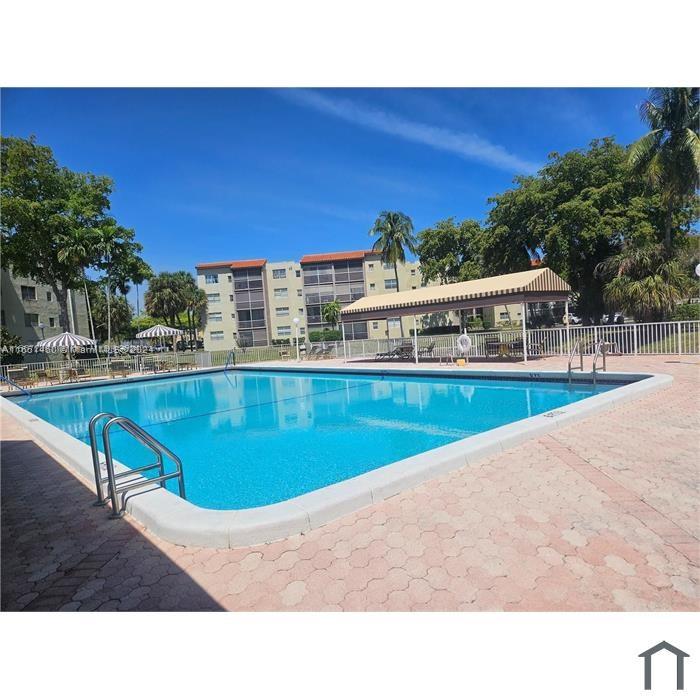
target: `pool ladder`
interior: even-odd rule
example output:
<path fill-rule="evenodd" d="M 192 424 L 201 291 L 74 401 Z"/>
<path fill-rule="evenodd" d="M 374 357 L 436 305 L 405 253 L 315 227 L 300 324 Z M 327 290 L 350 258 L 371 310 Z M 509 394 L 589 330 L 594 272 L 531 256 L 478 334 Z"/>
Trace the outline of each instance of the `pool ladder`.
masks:
<path fill-rule="evenodd" d="M 572 383 L 573 370 L 577 369 L 584 372 L 583 351 L 583 347 L 580 340 L 577 339 L 569 355 L 567 372 L 568 378 L 568 384 Z M 597 384 L 598 361 L 602 359 L 602 371 L 606 371 L 606 341 L 599 340 L 595 343 L 592 367 L 593 382 L 594 386 Z M 577 367 L 573 366 L 575 356 L 578 356 L 579 363 Z"/>
<path fill-rule="evenodd" d="M 185 491 L 182 462 L 175 454 L 129 418 L 106 412 L 93 415 L 89 423 L 89 434 L 97 497 L 96 505 L 104 505 L 111 501 L 112 511 L 110 518 L 121 518 L 125 511 L 128 491 L 156 484 L 162 486 L 169 479 L 177 478 L 180 498 L 185 498 Z M 155 463 L 121 472 L 115 473 L 111 444 L 110 431 L 115 426 L 119 426 L 152 452 L 156 458 Z M 104 464 L 100 460 L 97 439 L 97 422 L 107 419 L 101 431 L 104 449 Z M 176 464 L 176 471 L 165 473 L 164 456 L 168 457 Z M 159 476 L 144 479 L 140 474 L 156 469 L 159 471 Z M 102 475 L 103 467 L 106 471 L 106 476 Z M 106 484 L 108 496 L 104 496 Z"/>

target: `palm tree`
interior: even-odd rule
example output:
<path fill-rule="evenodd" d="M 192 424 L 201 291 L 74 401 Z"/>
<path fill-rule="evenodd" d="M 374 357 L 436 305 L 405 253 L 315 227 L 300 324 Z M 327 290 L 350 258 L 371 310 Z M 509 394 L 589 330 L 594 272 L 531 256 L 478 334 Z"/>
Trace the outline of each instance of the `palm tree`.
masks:
<path fill-rule="evenodd" d="M 340 320 L 340 303 L 336 300 L 332 301 L 323 306 L 322 313 L 323 320 L 330 325 L 334 329 L 336 328 Z"/>
<path fill-rule="evenodd" d="M 398 271 L 398 263 L 405 263 L 407 250 L 412 255 L 417 255 L 417 243 L 414 233 L 413 224 L 409 216 L 401 212 L 382 211 L 377 218 L 369 232 L 369 236 L 378 237 L 373 246 L 373 251 L 380 254 L 383 263 L 393 265 L 396 283 L 396 291 L 400 291 Z M 403 338 L 403 330 L 402 319 L 400 319 L 401 334 Z"/>
<path fill-rule="evenodd" d="M 185 307 L 182 296 L 182 285 L 176 273 L 162 272 L 152 278 L 149 282 L 149 288 L 145 295 L 145 307 L 148 314 L 153 317 L 162 319 L 170 326 L 175 327 L 178 321 L 178 315 Z"/>
<path fill-rule="evenodd" d="M 639 110 L 642 120 L 651 130 L 632 145 L 628 155 L 628 162 L 633 172 L 646 178 L 649 183 L 660 191 L 666 212 L 664 238 L 665 249 L 670 252 L 674 210 L 697 191 L 700 184 L 700 135 L 698 129 L 700 117 L 698 88 L 653 88 L 649 94 L 649 99 L 644 101 Z"/>
<path fill-rule="evenodd" d="M 183 294 L 183 299 L 185 303 L 185 310 L 187 315 L 188 331 L 190 343 L 190 347 L 196 348 L 196 330 L 201 324 L 201 319 L 207 308 L 207 296 L 204 290 L 199 288 L 191 274 L 186 273 L 189 278 L 184 285 Z"/>
<path fill-rule="evenodd" d="M 597 266 L 596 275 L 607 281 L 603 293 L 605 301 L 612 309 L 625 311 L 639 321 L 648 321 L 661 319 L 672 311 L 677 303 L 688 295 L 694 284 L 682 256 L 669 257 L 664 245 L 656 243 L 639 246 L 627 242 L 620 253 L 611 256 Z"/>

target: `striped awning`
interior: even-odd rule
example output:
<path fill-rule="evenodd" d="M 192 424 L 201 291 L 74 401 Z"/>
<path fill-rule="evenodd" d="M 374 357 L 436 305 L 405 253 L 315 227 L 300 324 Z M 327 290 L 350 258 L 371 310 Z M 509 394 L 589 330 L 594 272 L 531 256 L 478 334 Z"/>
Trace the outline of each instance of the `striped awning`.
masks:
<path fill-rule="evenodd" d="M 158 324 L 136 334 L 136 338 L 154 338 L 179 335 L 183 333 L 180 330 Z"/>
<path fill-rule="evenodd" d="M 423 287 L 394 293 L 366 296 L 341 309 L 341 317 L 343 321 L 382 319 L 396 316 L 425 314 L 444 311 L 514 303 L 546 301 L 565 301 L 571 290 L 569 284 L 548 268 L 541 267 L 532 270 L 450 284 Z"/>
<path fill-rule="evenodd" d="M 65 348 L 93 346 L 95 342 L 93 339 L 67 332 L 58 335 L 54 336 L 36 343 L 36 347 L 46 350 Z"/>

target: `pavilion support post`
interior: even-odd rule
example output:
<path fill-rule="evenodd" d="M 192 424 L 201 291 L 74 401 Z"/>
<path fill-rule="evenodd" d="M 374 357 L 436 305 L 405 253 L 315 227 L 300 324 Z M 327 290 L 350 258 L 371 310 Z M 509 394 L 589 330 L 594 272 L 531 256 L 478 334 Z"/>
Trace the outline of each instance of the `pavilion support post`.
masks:
<path fill-rule="evenodd" d="M 417 365 L 419 362 L 418 344 L 417 335 L 417 318 L 414 314 L 413 318 L 414 334 L 414 350 L 415 364 Z"/>
<path fill-rule="evenodd" d="M 345 325 L 344 322 L 341 322 L 342 338 L 343 343 L 343 347 L 344 363 L 347 363 L 346 339 L 345 329 Z"/>
<path fill-rule="evenodd" d="M 526 314 L 527 306 L 525 302 L 522 302 L 521 305 L 522 328 L 523 344 L 523 354 L 524 362 L 527 363 L 528 362 L 527 339 Z"/>
<path fill-rule="evenodd" d="M 569 302 L 567 298 L 565 302 L 565 316 L 566 334 L 567 350 L 567 354 L 571 352 L 570 328 L 569 309 Z"/>

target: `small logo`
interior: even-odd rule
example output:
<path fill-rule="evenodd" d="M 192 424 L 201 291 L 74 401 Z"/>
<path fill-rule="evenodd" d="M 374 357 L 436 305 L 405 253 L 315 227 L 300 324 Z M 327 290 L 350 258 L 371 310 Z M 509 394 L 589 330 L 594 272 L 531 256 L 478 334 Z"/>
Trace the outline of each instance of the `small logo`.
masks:
<path fill-rule="evenodd" d="M 644 658 L 644 690 L 651 690 L 652 686 L 651 670 L 652 668 L 652 656 L 662 650 L 666 650 L 676 655 L 676 690 L 684 690 L 684 664 L 685 658 L 691 656 L 665 641 L 661 642 L 638 655 Z"/>

